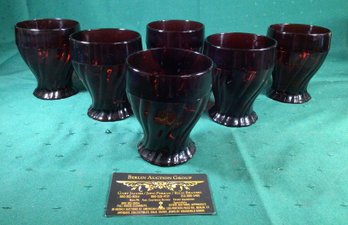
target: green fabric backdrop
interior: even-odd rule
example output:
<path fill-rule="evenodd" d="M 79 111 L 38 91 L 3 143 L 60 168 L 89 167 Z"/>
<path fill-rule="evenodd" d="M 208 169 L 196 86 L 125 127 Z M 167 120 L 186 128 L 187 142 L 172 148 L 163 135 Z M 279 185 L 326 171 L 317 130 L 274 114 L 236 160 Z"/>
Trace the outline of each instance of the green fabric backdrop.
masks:
<path fill-rule="evenodd" d="M 0 224 L 146 224 L 189 225 L 194 224 L 239 225 L 243 224 L 306 225 L 348 225 L 348 0 L 294 0 L 290 1 L 230 0 L 221 1 L 201 0 L 140 0 L 96 1 L 0 0 L 0 170 Z M 86 111 L 91 101 L 87 92 L 82 89 L 78 95 L 60 101 L 41 101 L 32 95 L 36 82 L 33 76 L 19 55 L 14 43 L 14 24 L 22 19 L 56 17 L 77 19 L 83 28 L 122 27 L 139 31 L 145 39 L 145 26 L 149 21 L 161 19 L 189 19 L 201 21 L 206 25 L 206 35 L 221 32 L 238 31 L 265 34 L 269 24 L 286 22 L 315 24 L 330 28 L 333 33 L 332 47 L 329 56 L 308 87 L 313 99 L 308 104 L 292 105 L 275 102 L 262 95 L 256 100 L 254 107 L 259 116 L 257 123 L 249 128 L 228 128 L 212 123 L 205 113 L 194 129 L 191 136 L 199 149 L 193 159 L 186 164 L 171 168 L 160 168 L 144 162 L 137 154 L 136 145 L 142 135 L 142 131 L 134 116 L 121 122 L 101 123 L 86 117 Z M 206 173 L 209 178 L 217 214 L 212 216 L 148 217 L 103 217 L 112 172 L 125 172 L 178 173 Z"/>

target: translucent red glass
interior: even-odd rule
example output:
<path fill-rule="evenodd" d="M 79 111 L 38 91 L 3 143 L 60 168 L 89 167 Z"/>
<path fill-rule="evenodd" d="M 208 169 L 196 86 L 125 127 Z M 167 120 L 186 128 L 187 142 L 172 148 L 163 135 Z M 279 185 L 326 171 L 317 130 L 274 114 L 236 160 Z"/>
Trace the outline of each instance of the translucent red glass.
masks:
<path fill-rule="evenodd" d="M 215 102 L 213 106 L 209 111 L 210 117 L 216 122 L 223 125 L 231 127 L 241 127 L 248 126 L 256 122 L 258 117 L 253 108 L 253 103 L 263 87 L 266 80 L 270 76 L 274 66 L 276 46 L 276 41 L 268 37 L 245 33 L 221 33 L 208 36 L 205 42 L 204 53 L 214 61 L 215 65 L 213 71 L 213 93 L 215 98 Z"/>
<path fill-rule="evenodd" d="M 290 103 L 303 103 L 308 101 L 312 98 L 307 91 L 307 87 L 311 79 L 315 74 L 323 63 L 328 53 L 331 39 L 331 32 L 326 28 L 311 25 L 293 24 L 276 24 L 270 26 L 268 30 L 268 36 L 276 39 L 278 43 L 276 64 L 273 73 L 273 81 L 271 89 L 268 92 L 268 96 L 273 99 L 281 102 Z"/>
<path fill-rule="evenodd" d="M 136 53 L 130 56 L 127 61 L 128 68 L 126 77 L 127 81 L 126 91 L 134 113 L 143 128 L 144 136 L 138 145 L 138 150 L 142 158 L 151 163 L 161 166 L 171 166 L 180 164 L 186 162 L 192 157 L 196 150 L 195 144 L 189 137 L 190 133 L 206 106 L 211 92 L 211 79 L 212 61 L 207 57 L 199 53 L 187 50 L 173 49 L 165 49 L 152 49 Z"/>
<path fill-rule="evenodd" d="M 187 20 L 161 20 L 152 22 L 147 25 L 147 33 L 146 38 L 147 48 L 160 48 L 164 47 L 169 48 L 181 48 L 201 52 L 203 47 L 204 39 L 204 25 L 199 22 Z"/>
<path fill-rule="evenodd" d="M 92 104 L 88 110 L 88 115 L 92 118 L 101 121 L 114 121 L 124 119 L 128 117 L 132 114 L 131 108 L 127 99 L 125 91 L 125 63 L 127 56 L 142 49 L 141 38 L 140 34 L 134 31 L 119 29 L 99 29 L 97 30 L 89 30 L 78 32 L 72 35 L 70 40 L 72 51 L 72 60 L 75 71 L 90 94 L 92 99 Z"/>
<path fill-rule="evenodd" d="M 33 20 L 23 21 L 16 24 L 15 29 L 16 44 L 22 57 L 37 79 L 37 86 L 33 94 L 40 99 L 59 99 L 68 97 L 77 93 L 77 92 L 72 86 L 72 74 L 73 70 L 70 59 L 69 35 L 79 30 L 79 24 L 77 21 L 64 19 L 39 19 Z"/>

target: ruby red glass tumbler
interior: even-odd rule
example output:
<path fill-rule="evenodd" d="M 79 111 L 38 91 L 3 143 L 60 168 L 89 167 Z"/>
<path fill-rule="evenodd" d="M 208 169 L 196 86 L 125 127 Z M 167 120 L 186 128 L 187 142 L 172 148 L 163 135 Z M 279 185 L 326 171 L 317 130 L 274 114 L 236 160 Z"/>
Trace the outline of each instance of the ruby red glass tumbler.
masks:
<path fill-rule="evenodd" d="M 274 66 L 275 61 L 276 41 L 265 36 L 246 33 L 222 33 L 218 34 L 214 34 L 206 38 L 204 50 L 205 54 L 211 58 L 215 64 L 213 71 L 213 92 L 215 100 L 213 107 L 209 109 L 209 116 L 217 123 L 230 127 L 244 127 L 254 124 L 258 118 L 253 108 L 253 103 L 261 91 L 266 81 L 270 76 Z"/>
<path fill-rule="evenodd" d="M 128 68 L 126 79 L 127 79 L 126 92 L 132 106 L 133 112 L 143 128 L 144 136 L 138 145 L 138 151 L 143 159 L 153 164 L 161 166 L 172 166 L 181 164 L 191 159 L 196 150 L 195 144 L 190 138 L 190 133 L 206 107 L 211 91 L 211 79 L 212 61 L 207 57 L 197 52 L 186 50 L 170 48 L 161 48 L 142 51 L 129 56 L 127 63 Z"/>
<path fill-rule="evenodd" d="M 69 35 L 81 29 L 77 21 L 65 19 L 54 19 L 38 19 L 19 22 L 15 26 L 15 34 L 16 44 L 22 57 L 34 75 L 37 81 L 37 86 L 33 93 L 37 98 L 49 100 L 60 99 L 71 96 L 77 93 L 77 90 L 72 87 L 72 77 L 73 69 L 70 58 Z"/>
<path fill-rule="evenodd" d="M 121 120 L 129 117 L 132 113 L 131 108 L 126 96 L 125 89 L 125 64 L 127 56 L 142 49 L 141 37 L 139 33 L 129 30 L 112 28 L 110 29 L 101 29 L 80 31 L 70 36 L 70 40 L 72 51 L 72 62 L 75 70 L 80 79 L 90 94 L 92 99 L 92 103 L 87 112 L 88 116 L 96 120 L 105 122 Z"/>
<path fill-rule="evenodd" d="M 276 24 L 270 26 L 268 30 L 268 36 L 278 41 L 276 62 L 273 74 L 273 81 L 272 86 L 267 95 L 271 98 L 280 102 L 298 104 L 304 103 L 309 101 L 311 97 L 307 90 L 307 87 L 310 81 L 322 65 L 329 51 L 331 38 L 331 31 L 326 28 L 317 26 L 298 24 Z"/>

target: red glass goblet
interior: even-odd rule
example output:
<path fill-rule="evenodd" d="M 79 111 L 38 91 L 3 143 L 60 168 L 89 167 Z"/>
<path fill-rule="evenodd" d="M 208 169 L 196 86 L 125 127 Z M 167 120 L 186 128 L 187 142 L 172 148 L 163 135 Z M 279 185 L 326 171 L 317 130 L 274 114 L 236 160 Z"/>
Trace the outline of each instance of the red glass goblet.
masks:
<path fill-rule="evenodd" d="M 75 94 L 78 92 L 72 86 L 72 78 L 73 68 L 70 59 L 69 35 L 81 29 L 77 21 L 65 19 L 36 19 L 34 20 L 23 21 L 15 24 L 15 34 L 16 44 L 22 57 L 37 79 L 37 87 L 34 91 L 34 96 L 43 99 L 51 100 L 65 98 Z"/>
<path fill-rule="evenodd" d="M 170 48 L 181 48 L 201 52 L 203 47 L 204 39 L 204 25 L 199 22 L 187 20 L 161 20 L 152 22 L 147 25 L 147 33 L 146 38 L 147 48 L 163 48 L 161 47 Z"/>
<path fill-rule="evenodd" d="M 92 99 L 92 104 L 88 110 L 88 116 L 96 120 L 103 121 L 113 121 L 125 119 L 132 114 L 131 108 L 127 99 L 125 91 L 125 63 L 127 56 L 142 49 L 141 38 L 140 34 L 134 31 L 122 29 L 98 29 L 96 30 L 87 30 L 78 32 L 71 35 L 70 40 L 72 51 L 72 62 L 75 70 L 80 79 L 90 94 Z"/>
<path fill-rule="evenodd" d="M 195 144 L 189 137 L 190 133 L 206 106 L 211 92 L 211 79 L 212 61 L 207 57 L 197 52 L 186 50 L 170 48 L 163 48 L 159 49 L 152 49 L 136 53 L 128 57 L 127 62 L 126 92 L 132 106 L 133 112 L 143 128 L 144 136 L 138 145 L 138 151 L 143 159 L 153 164 L 161 166 L 172 166 L 184 163 L 192 157 L 196 150 Z"/>
<path fill-rule="evenodd" d="M 253 103 L 261 91 L 263 86 L 273 70 L 275 57 L 276 45 L 276 41 L 268 37 L 245 33 L 221 33 L 208 36 L 205 42 L 204 52 L 208 56 L 215 62 L 215 66 L 213 70 L 213 92 L 215 99 L 215 104 L 209 111 L 210 117 L 216 122 L 223 125 L 231 127 L 243 127 L 251 125 L 257 121 L 257 115 L 253 109 Z"/>
<path fill-rule="evenodd" d="M 276 64 L 273 73 L 273 81 L 271 89 L 268 92 L 268 96 L 273 99 L 281 102 L 298 104 L 308 102 L 311 98 L 307 90 L 308 83 L 323 63 L 328 53 L 330 47 L 331 33 L 329 29 L 317 26 L 297 24 L 276 24 L 270 26 L 268 30 L 268 36 L 276 39 L 278 43 L 277 50 Z"/>

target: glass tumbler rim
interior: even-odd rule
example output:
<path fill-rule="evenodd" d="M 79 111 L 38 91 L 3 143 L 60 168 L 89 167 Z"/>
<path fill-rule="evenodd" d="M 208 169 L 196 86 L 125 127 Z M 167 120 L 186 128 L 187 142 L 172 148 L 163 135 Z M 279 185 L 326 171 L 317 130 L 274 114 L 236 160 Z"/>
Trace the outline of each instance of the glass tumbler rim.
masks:
<path fill-rule="evenodd" d="M 229 51 L 249 52 L 263 52 L 263 51 L 275 49 L 277 46 L 277 41 L 273 38 L 263 35 L 256 34 L 252 33 L 242 32 L 220 32 L 222 33 L 218 33 L 212 34 L 207 37 L 206 37 L 205 41 L 210 47 L 222 50 Z M 231 36 L 229 37 L 244 35 L 242 36 L 248 37 L 261 38 L 267 40 L 271 42 L 268 46 L 257 48 L 248 48 L 228 47 L 224 47 L 221 45 L 213 43 L 211 39 L 215 37 L 220 37 L 224 35 L 225 35 Z"/>
<path fill-rule="evenodd" d="M 16 23 L 15 25 L 15 29 L 22 30 L 24 30 L 36 32 L 44 32 L 61 31 L 72 30 L 79 26 L 79 22 L 75 20 L 71 19 L 60 18 L 56 17 L 58 18 L 37 18 L 21 21 Z M 52 28 L 43 28 L 45 29 L 35 28 L 25 27 L 24 25 L 29 23 L 36 22 L 46 22 L 51 20 L 52 21 L 61 21 L 65 23 L 71 23 L 71 25 L 66 24 L 68 25 L 62 27 Z"/>
<path fill-rule="evenodd" d="M 205 54 L 190 50 L 178 48 L 149 48 L 151 49 L 142 50 L 129 55 L 126 60 L 126 64 L 129 69 L 137 73 L 141 76 L 146 76 L 153 77 L 158 76 L 170 78 L 189 78 L 201 76 L 206 74 L 213 69 L 214 64 L 211 58 L 205 55 Z M 151 73 L 151 72 L 144 71 L 138 68 L 130 63 L 130 59 L 139 55 L 152 51 L 165 51 L 165 50 L 169 51 L 173 51 L 184 52 L 197 55 L 203 58 L 208 61 L 209 65 L 209 67 L 199 72 L 194 72 L 186 74 L 177 75 L 171 74 L 159 74 L 161 75 Z"/>
<path fill-rule="evenodd" d="M 304 36 L 322 36 L 331 35 L 331 30 L 325 27 L 311 24 L 290 23 L 289 23 L 280 23 L 276 24 L 271 24 L 268 29 L 276 33 L 285 35 Z M 285 26 L 286 27 L 296 27 L 298 28 L 294 30 L 296 31 L 284 31 Z M 300 29 L 308 29 L 308 31 L 298 30 Z M 317 30 L 317 32 L 313 31 L 313 28 Z"/>
<path fill-rule="evenodd" d="M 124 28 L 99 28 L 95 29 L 87 29 L 79 31 L 73 32 L 75 33 L 70 34 L 69 39 L 72 42 L 84 45 L 123 45 L 132 43 L 137 41 L 140 39 L 141 41 L 141 36 L 139 32 L 132 30 Z M 99 32 L 101 31 L 111 31 L 126 32 L 131 33 L 135 35 L 135 37 L 128 40 L 121 41 L 107 42 L 96 41 L 92 41 L 78 40 L 76 36 L 84 33 Z"/>
<path fill-rule="evenodd" d="M 147 29 L 155 32 L 166 33 L 190 33 L 199 32 L 205 29 L 203 28 L 205 27 L 203 23 L 194 20 L 176 19 L 164 19 L 162 20 L 158 20 L 150 22 L 147 25 Z M 189 29 L 177 30 L 173 30 L 169 29 L 169 30 L 158 28 L 154 28 L 153 25 L 161 23 L 170 23 L 173 22 L 178 22 L 183 24 L 186 23 L 190 23 L 195 25 L 199 27 L 196 29 Z"/>

